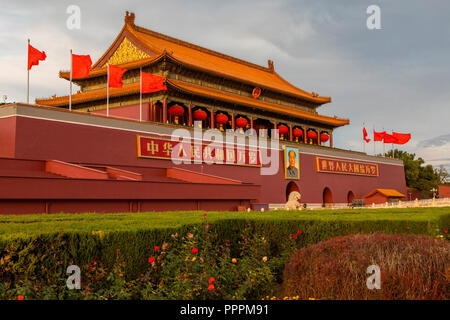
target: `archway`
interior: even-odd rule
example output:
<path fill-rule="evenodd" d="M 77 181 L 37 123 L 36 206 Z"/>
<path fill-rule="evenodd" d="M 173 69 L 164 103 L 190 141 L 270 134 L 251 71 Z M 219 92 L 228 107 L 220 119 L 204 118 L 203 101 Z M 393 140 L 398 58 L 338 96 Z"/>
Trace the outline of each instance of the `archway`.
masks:
<path fill-rule="evenodd" d="M 355 196 L 353 192 L 351 191 L 349 191 L 347 195 L 347 203 L 350 204 L 352 203 L 355 198 Z"/>
<path fill-rule="evenodd" d="M 291 192 L 296 191 L 300 193 L 300 191 L 298 185 L 293 181 L 292 181 L 288 183 L 286 189 L 286 201 L 288 201 L 289 195 Z"/>
<path fill-rule="evenodd" d="M 334 203 L 332 194 L 331 190 L 327 187 L 326 187 L 323 192 L 323 204 L 332 204 Z"/>

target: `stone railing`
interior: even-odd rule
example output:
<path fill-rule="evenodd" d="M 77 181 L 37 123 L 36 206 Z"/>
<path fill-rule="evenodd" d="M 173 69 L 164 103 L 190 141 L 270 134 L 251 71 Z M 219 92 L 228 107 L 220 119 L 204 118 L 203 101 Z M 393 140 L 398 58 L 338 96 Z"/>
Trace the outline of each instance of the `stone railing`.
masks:
<path fill-rule="evenodd" d="M 443 207 L 450 206 L 450 198 L 442 198 L 440 199 L 424 199 L 420 200 L 406 201 L 388 202 L 380 204 L 373 204 L 367 205 L 363 207 L 354 207 L 357 208 L 365 208 L 369 209 L 384 208 L 401 208 L 424 207 Z M 329 209 L 348 209 L 353 207 L 346 203 L 325 204 L 325 206 L 321 203 L 306 203 L 306 209 L 314 210 Z M 285 210 L 285 204 L 269 204 L 269 210 Z M 304 209 L 304 205 L 302 202 L 302 209 Z"/>

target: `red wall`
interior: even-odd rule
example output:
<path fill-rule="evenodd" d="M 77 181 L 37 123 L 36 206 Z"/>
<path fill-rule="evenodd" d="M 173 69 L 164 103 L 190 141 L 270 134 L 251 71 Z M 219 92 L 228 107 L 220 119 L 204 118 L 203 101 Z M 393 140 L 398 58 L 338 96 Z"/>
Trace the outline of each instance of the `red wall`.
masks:
<path fill-rule="evenodd" d="M 0 119 L 0 157 L 14 158 L 15 146 L 14 141 L 15 143 L 16 123 L 16 117 L 11 117 L 5 118 Z"/>
<path fill-rule="evenodd" d="M 437 188 L 439 188 L 439 198 L 450 198 L 450 186 L 441 185 Z"/>
<path fill-rule="evenodd" d="M 138 120 L 140 119 L 140 104 L 124 106 L 109 109 L 109 115 L 118 117 Z M 149 103 L 142 103 L 142 121 L 149 121 Z M 107 111 L 105 108 L 104 110 L 92 111 L 91 114 L 97 114 L 106 115 Z"/>
<path fill-rule="evenodd" d="M 172 161 L 142 158 L 137 158 L 136 141 L 136 132 L 66 123 L 19 117 L 16 126 L 16 142 L 15 157 L 21 159 L 38 159 L 49 160 L 53 159 L 75 163 L 110 165 L 134 172 L 142 172 L 148 166 L 164 168 L 174 166 Z M 358 199 L 376 188 L 394 189 L 406 195 L 406 189 L 403 166 L 378 163 L 380 176 L 376 177 L 355 176 L 340 174 L 320 173 L 316 172 L 315 155 L 301 153 L 300 160 L 300 179 L 297 183 L 302 197 L 301 202 L 322 203 L 323 190 L 326 186 L 331 190 L 334 203 L 346 203 L 348 191 L 352 191 Z M 276 175 L 270 176 L 261 176 L 259 168 L 230 165 L 213 165 L 201 164 L 183 165 L 179 167 L 199 172 L 243 181 L 261 185 L 259 201 L 265 203 L 284 203 L 286 199 L 286 188 L 290 180 L 284 180 L 283 163 L 283 152 L 280 150 L 280 169 Z M 136 170 L 135 167 L 142 167 L 142 170 Z M 141 133 L 148 136 L 148 133 Z"/>
<path fill-rule="evenodd" d="M 388 201 L 388 198 L 380 193 L 378 192 L 373 195 L 364 199 L 366 205 L 371 205 L 372 203 L 379 204 L 384 203 Z"/>

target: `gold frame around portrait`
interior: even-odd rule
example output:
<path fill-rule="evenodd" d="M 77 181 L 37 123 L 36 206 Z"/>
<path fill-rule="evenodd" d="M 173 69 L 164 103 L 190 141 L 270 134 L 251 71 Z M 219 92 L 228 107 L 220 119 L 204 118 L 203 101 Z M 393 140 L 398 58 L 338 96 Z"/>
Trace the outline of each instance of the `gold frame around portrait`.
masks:
<path fill-rule="evenodd" d="M 284 151 L 284 161 L 283 163 L 285 180 L 299 180 L 300 178 L 300 153 L 299 148 L 285 146 Z M 296 150 L 296 163 L 298 171 L 298 175 L 297 178 L 288 178 L 287 176 L 287 172 L 288 164 L 287 166 L 288 153 L 288 149 L 291 150 Z"/>

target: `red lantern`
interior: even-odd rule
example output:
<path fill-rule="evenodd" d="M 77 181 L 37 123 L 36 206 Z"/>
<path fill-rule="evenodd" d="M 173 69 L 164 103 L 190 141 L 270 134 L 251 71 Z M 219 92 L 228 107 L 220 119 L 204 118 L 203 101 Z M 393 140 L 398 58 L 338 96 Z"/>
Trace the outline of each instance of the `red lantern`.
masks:
<path fill-rule="evenodd" d="M 168 111 L 169 111 L 169 114 L 175 116 L 182 116 L 184 113 L 184 108 L 179 105 L 175 104 L 176 105 L 171 106 Z"/>
<path fill-rule="evenodd" d="M 285 126 L 285 125 L 282 125 L 278 126 L 279 133 L 283 135 L 283 134 L 287 134 L 288 132 L 288 127 Z"/>
<path fill-rule="evenodd" d="M 227 123 L 228 120 L 228 116 L 225 115 L 221 113 L 216 115 L 216 122 L 223 125 L 223 124 Z"/>
<path fill-rule="evenodd" d="M 178 117 L 183 115 L 184 113 L 184 108 L 176 104 L 172 106 L 171 106 L 168 111 L 170 112 L 168 113 L 176 118 L 174 120 L 175 124 L 178 124 Z"/>
<path fill-rule="evenodd" d="M 237 119 L 236 120 L 236 125 L 238 128 L 242 128 L 246 127 L 248 123 L 247 119 L 240 117 Z"/>
<path fill-rule="evenodd" d="M 299 137 L 303 136 L 303 130 L 302 130 L 298 128 L 294 128 L 293 133 L 294 137 Z"/>
<path fill-rule="evenodd" d="M 314 131 L 308 131 L 307 136 L 308 138 L 313 139 L 317 138 L 317 133 Z"/>
<path fill-rule="evenodd" d="M 193 112 L 193 116 L 194 120 L 199 121 L 205 120 L 207 118 L 207 114 L 204 110 L 200 109 L 197 109 L 197 110 Z"/>
<path fill-rule="evenodd" d="M 325 142 L 328 141 L 329 137 L 329 135 L 325 133 L 322 133 L 320 136 L 321 142 Z"/>

